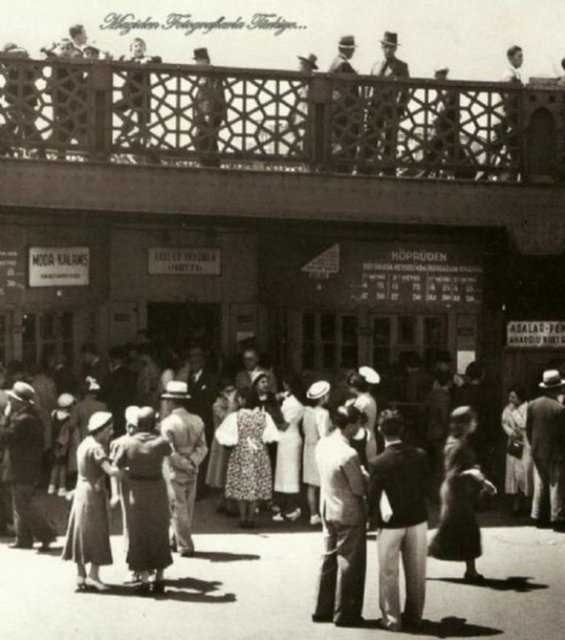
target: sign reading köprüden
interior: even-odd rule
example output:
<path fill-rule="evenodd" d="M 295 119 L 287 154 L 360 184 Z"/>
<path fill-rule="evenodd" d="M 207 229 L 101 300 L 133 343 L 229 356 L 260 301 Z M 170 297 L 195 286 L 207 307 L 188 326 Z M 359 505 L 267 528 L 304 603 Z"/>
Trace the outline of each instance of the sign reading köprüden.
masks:
<path fill-rule="evenodd" d="M 55 287 L 86 286 L 90 285 L 90 248 L 85 246 L 59 247 L 38 247 L 29 247 L 28 262 L 28 282 L 30 287 Z"/>

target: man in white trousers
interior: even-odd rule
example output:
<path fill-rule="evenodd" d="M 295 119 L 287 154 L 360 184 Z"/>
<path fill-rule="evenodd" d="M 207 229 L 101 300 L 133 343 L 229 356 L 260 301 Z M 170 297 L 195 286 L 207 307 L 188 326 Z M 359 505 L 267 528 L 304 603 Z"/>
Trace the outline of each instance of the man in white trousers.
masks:
<path fill-rule="evenodd" d="M 427 513 L 426 498 L 430 481 L 430 474 L 427 455 L 424 451 L 403 442 L 404 422 L 398 411 L 383 411 L 379 428 L 384 438 L 386 450 L 375 459 L 372 465 L 369 495 L 370 510 L 374 512 L 379 530 L 377 538 L 379 569 L 379 600 L 382 616 L 382 626 L 387 629 L 397 631 L 403 628 L 416 627 L 421 623 L 425 598 L 427 545 Z M 406 582 L 406 601 L 403 614 L 401 614 L 399 587 L 399 562 L 401 556 Z"/>

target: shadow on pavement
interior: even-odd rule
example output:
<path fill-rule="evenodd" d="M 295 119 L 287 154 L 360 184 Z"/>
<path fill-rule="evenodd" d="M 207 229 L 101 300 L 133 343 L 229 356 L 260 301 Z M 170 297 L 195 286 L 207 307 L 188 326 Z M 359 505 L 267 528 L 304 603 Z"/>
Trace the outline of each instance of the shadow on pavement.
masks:
<path fill-rule="evenodd" d="M 530 582 L 531 578 L 527 577 L 516 576 L 503 579 L 485 578 L 483 582 L 474 584 L 466 582 L 464 578 L 426 578 L 430 581 L 438 581 L 455 584 L 475 586 L 483 588 L 489 588 L 498 591 L 513 591 L 519 593 L 527 593 L 531 591 L 542 589 L 547 589 L 549 585 Z"/>
<path fill-rule="evenodd" d="M 416 628 L 403 630 L 403 633 L 421 636 L 430 636 L 440 638 L 460 638 L 483 637 L 498 635 L 505 633 L 500 629 L 467 623 L 466 619 L 453 616 L 444 618 L 439 621 L 423 620 L 421 624 Z"/>
<path fill-rule="evenodd" d="M 97 595 L 108 596 L 133 597 L 143 598 L 157 600 L 200 603 L 219 604 L 236 602 L 236 595 L 232 593 L 220 594 L 215 594 L 223 583 L 216 581 L 206 581 L 194 578 L 188 577 L 177 579 L 168 579 L 164 580 L 165 590 L 163 594 L 151 593 L 141 593 L 136 586 L 111 585 L 108 591 L 98 593 Z"/>
<path fill-rule="evenodd" d="M 255 554 L 241 554 L 226 552 L 202 551 L 196 551 L 193 557 L 196 559 L 201 559 L 208 560 L 211 562 L 222 562 L 245 561 L 256 560 L 260 559 L 260 556 Z"/>

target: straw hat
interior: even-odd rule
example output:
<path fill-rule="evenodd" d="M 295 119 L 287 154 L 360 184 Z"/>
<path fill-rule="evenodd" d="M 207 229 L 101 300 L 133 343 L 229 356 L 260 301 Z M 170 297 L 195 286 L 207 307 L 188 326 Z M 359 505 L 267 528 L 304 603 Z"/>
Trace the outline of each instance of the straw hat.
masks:
<path fill-rule="evenodd" d="M 111 413 L 106 411 L 100 411 L 94 413 L 90 418 L 88 424 L 88 433 L 92 434 L 97 432 L 111 424 L 113 417 Z"/>
<path fill-rule="evenodd" d="M 34 404 L 35 400 L 35 391 L 33 387 L 29 384 L 21 381 L 16 381 L 11 390 L 7 391 L 7 395 L 11 398 L 23 402 L 30 404 Z"/>
<path fill-rule="evenodd" d="M 379 384 L 381 379 L 379 374 L 372 368 L 368 366 L 363 366 L 358 369 L 359 374 L 365 379 L 368 384 L 375 384 L 373 385 Z"/>
<path fill-rule="evenodd" d="M 318 400 L 320 399 L 330 392 L 331 386 L 327 381 L 322 380 L 314 383 L 310 386 L 307 392 L 307 398 L 311 400 Z"/>
<path fill-rule="evenodd" d="M 561 376 L 558 370 L 547 370 L 543 372 L 542 382 L 538 384 L 540 388 L 549 389 L 553 388 L 557 388 L 565 385 L 565 381 L 561 379 Z"/>
<path fill-rule="evenodd" d="M 168 382 L 166 386 L 165 391 L 161 396 L 162 399 L 178 399 L 183 400 L 190 399 L 190 395 L 188 393 L 188 387 L 186 382 L 173 380 Z"/>

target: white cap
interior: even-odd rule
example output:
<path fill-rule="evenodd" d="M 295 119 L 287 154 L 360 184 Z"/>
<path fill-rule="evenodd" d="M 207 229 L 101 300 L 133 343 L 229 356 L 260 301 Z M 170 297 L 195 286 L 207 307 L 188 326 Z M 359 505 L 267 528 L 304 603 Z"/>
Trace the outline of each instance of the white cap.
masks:
<path fill-rule="evenodd" d="M 358 371 L 361 376 L 365 379 L 368 384 L 379 384 L 381 379 L 379 374 L 372 368 L 368 366 L 361 366 Z"/>
<path fill-rule="evenodd" d="M 127 407 L 125 411 L 125 416 L 126 424 L 136 427 L 138 423 L 140 407 L 131 405 Z"/>
<path fill-rule="evenodd" d="M 75 403 L 75 399 L 73 395 L 69 393 L 64 393 L 59 396 L 57 400 L 57 404 L 59 408 L 64 409 L 71 407 Z"/>
<path fill-rule="evenodd" d="M 110 412 L 104 411 L 100 411 L 94 413 L 90 418 L 88 424 L 88 432 L 93 433 L 98 431 L 104 428 L 109 425 L 112 421 L 113 416 Z"/>
<path fill-rule="evenodd" d="M 307 398 L 311 400 L 316 400 L 320 399 L 330 392 L 331 386 L 327 381 L 322 380 L 314 383 L 310 386 L 307 392 Z"/>

